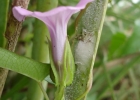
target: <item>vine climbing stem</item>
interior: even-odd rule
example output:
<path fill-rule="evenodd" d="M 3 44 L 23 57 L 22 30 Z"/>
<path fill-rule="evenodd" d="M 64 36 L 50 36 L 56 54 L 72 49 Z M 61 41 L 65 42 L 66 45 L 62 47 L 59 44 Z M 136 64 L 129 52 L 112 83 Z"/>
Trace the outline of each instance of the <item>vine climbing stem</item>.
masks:
<path fill-rule="evenodd" d="M 7 24 L 7 26 L 5 34 L 6 42 L 7 40 L 5 48 L 10 51 L 14 52 L 15 50 L 15 49 L 18 39 L 19 36 L 22 28 L 22 22 L 17 21 L 13 16 L 12 12 L 12 8 L 11 8 L 9 12 L 9 16 Z M 6 79 L 7 78 L 8 70 L 6 69 L 0 68 L 0 99 L 2 94 L 2 93 Z M 12 0 L 12 7 L 14 6 L 20 6 L 27 9 L 28 5 L 30 0 Z"/>

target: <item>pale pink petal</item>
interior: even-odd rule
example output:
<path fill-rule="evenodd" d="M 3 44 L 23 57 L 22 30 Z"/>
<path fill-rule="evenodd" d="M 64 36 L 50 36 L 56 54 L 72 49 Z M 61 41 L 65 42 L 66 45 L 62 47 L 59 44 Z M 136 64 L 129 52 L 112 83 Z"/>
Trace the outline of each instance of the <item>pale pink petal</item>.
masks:
<path fill-rule="evenodd" d="M 65 6 L 59 7 L 58 7 L 47 12 L 32 12 L 27 10 L 20 7 L 14 7 L 13 10 L 13 14 L 15 18 L 19 21 L 22 21 L 26 16 L 31 17 L 35 17 L 41 20 L 47 25 L 50 32 L 51 42 L 53 53 L 53 58 L 55 62 L 56 63 L 60 63 L 60 65 L 63 57 L 65 43 L 67 36 L 67 25 L 69 20 L 72 15 L 73 14 L 85 8 L 86 4 L 94 0 L 80 0 L 80 2 L 74 7 L 70 6 L 64 7 Z"/>

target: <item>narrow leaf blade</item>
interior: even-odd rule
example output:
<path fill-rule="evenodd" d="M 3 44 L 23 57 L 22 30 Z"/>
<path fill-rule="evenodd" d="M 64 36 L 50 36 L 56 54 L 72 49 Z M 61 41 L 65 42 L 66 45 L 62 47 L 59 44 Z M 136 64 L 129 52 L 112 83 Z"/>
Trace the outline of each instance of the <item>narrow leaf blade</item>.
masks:
<path fill-rule="evenodd" d="M 1 48 L 0 49 L 0 66 L 2 66 L 2 68 L 5 68 L 19 73 L 29 77 L 37 81 L 43 81 L 48 74 L 49 74 L 50 66 L 49 66 L 46 64 L 34 61 L 34 60 L 24 57 L 20 56 L 8 51 L 9 50 L 5 50 Z"/>

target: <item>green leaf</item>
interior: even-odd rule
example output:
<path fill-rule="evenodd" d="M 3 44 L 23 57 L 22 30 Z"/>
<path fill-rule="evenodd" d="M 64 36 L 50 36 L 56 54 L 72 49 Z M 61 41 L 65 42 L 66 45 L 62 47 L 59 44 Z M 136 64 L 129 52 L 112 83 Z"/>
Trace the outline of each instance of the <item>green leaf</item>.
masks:
<path fill-rule="evenodd" d="M 75 58 L 76 70 L 73 82 L 71 85 L 66 88 L 66 92 L 65 95 L 66 99 L 71 100 L 81 100 L 85 99 L 86 96 L 90 89 L 90 87 L 92 83 L 92 72 L 95 59 L 99 43 L 102 29 L 106 12 L 108 1 L 109 0 L 96 0 L 87 6 L 87 9 L 85 9 L 81 12 L 76 21 L 77 21 L 76 32 L 76 36 L 74 42 L 71 44 L 73 44 L 74 58 Z"/>
<path fill-rule="evenodd" d="M 121 55 L 123 55 L 123 56 L 137 52 L 139 52 L 140 50 L 140 26 L 135 26 L 134 31 L 131 36 L 128 40 L 125 45 L 122 49 L 122 51 Z"/>
<path fill-rule="evenodd" d="M 46 64 L 34 61 L 34 60 L 24 57 L 17 55 L 7 50 L 0 48 L 0 66 L 2 66 L 2 68 L 5 68 L 16 72 L 22 74 L 31 78 L 37 81 L 43 81 L 48 74 L 49 74 L 50 66 Z"/>
<path fill-rule="evenodd" d="M 9 4 L 9 0 L 0 0 L 0 47 L 3 47 L 4 45 L 4 33 L 6 28 L 7 18 L 8 10 Z"/>
<path fill-rule="evenodd" d="M 105 44 L 109 41 L 110 41 L 113 35 L 112 31 L 113 33 L 114 31 L 113 32 L 113 28 L 109 27 L 114 25 L 110 25 L 110 26 L 105 23 L 104 22 L 103 30 L 100 41 L 100 46 L 104 45 Z"/>
<path fill-rule="evenodd" d="M 123 45 L 124 44 L 126 40 L 126 36 L 122 33 L 116 33 L 112 38 L 112 40 L 110 42 L 108 54 L 109 59 L 113 58 L 111 57 L 113 56 L 114 57 L 115 55 L 116 57 L 119 52 L 117 52 Z"/>

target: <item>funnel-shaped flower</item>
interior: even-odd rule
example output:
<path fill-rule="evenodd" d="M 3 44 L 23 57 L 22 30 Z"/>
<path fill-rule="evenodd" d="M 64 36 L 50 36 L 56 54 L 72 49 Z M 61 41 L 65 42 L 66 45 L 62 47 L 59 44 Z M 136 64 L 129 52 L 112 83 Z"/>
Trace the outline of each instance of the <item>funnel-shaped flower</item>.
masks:
<path fill-rule="evenodd" d="M 70 6 L 64 7 L 65 6 L 59 7 L 58 7 L 47 12 L 32 12 L 27 10 L 20 7 L 14 7 L 13 10 L 13 14 L 15 18 L 19 21 L 22 21 L 26 16 L 31 17 L 35 17 L 39 19 L 45 23 L 48 28 L 50 33 L 51 41 L 52 56 L 54 64 L 56 68 L 56 69 L 60 69 L 57 67 L 60 67 L 64 65 L 63 63 L 64 59 L 64 52 L 66 43 L 67 35 L 67 25 L 69 20 L 72 15 L 73 14 L 85 8 L 86 4 L 94 0 L 80 0 L 80 2 L 74 7 Z"/>

